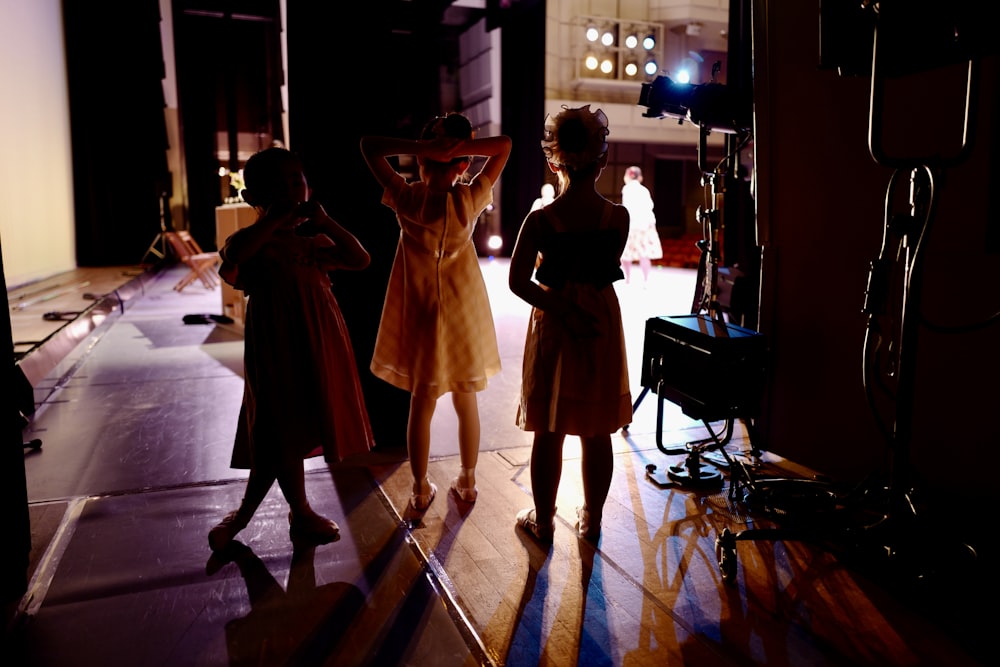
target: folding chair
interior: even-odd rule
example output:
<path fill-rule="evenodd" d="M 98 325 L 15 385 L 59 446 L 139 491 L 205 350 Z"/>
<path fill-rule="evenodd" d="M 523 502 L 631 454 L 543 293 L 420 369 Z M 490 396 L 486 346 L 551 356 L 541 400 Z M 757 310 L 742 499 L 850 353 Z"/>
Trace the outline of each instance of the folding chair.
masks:
<path fill-rule="evenodd" d="M 190 271 L 174 286 L 174 290 L 181 291 L 196 279 L 199 279 L 206 288 L 212 290 L 221 283 L 217 270 L 222 261 L 218 252 L 204 252 L 187 230 L 165 231 L 164 235 L 167 239 L 177 259 L 189 267 Z"/>

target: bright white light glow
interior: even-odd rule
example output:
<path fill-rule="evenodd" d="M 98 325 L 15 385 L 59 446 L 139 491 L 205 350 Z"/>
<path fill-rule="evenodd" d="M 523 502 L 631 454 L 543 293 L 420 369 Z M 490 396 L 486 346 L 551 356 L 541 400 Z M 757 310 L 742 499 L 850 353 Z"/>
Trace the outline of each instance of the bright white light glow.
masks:
<path fill-rule="evenodd" d="M 488 238 L 487 245 L 490 250 L 499 250 L 503 244 L 502 237 L 498 235 L 492 235 Z"/>
<path fill-rule="evenodd" d="M 647 50 L 652 50 L 656 45 L 656 41 L 654 35 L 647 35 L 643 41 L 643 47 Z"/>
<path fill-rule="evenodd" d="M 633 34 L 629 34 L 625 40 L 625 44 L 627 48 L 633 49 L 638 46 L 638 39 L 637 35 Z"/>
<path fill-rule="evenodd" d="M 652 76 L 658 73 L 658 66 L 655 60 L 651 59 L 646 62 L 644 66 L 644 70 L 647 75 Z"/>
<path fill-rule="evenodd" d="M 606 30 L 601 36 L 601 43 L 605 46 L 610 46 L 614 44 L 614 36 L 612 32 Z"/>
<path fill-rule="evenodd" d="M 608 74 L 612 72 L 613 68 L 613 64 L 610 59 L 606 59 L 600 63 L 600 68 L 603 73 Z"/>
<path fill-rule="evenodd" d="M 599 36 L 599 32 L 595 26 L 589 26 L 586 31 L 586 37 L 588 41 L 593 42 L 597 41 Z"/>
<path fill-rule="evenodd" d="M 690 82 L 691 79 L 689 70 L 682 69 L 678 71 L 676 79 L 678 83 L 686 84 Z"/>
<path fill-rule="evenodd" d="M 585 67 L 589 70 L 593 71 L 597 69 L 598 65 L 598 59 L 592 55 L 588 55 L 585 59 Z"/>
<path fill-rule="evenodd" d="M 638 65 L 634 62 L 628 62 L 625 67 L 625 72 L 627 76 L 633 77 L 637 74 L 638 70 Z"/>

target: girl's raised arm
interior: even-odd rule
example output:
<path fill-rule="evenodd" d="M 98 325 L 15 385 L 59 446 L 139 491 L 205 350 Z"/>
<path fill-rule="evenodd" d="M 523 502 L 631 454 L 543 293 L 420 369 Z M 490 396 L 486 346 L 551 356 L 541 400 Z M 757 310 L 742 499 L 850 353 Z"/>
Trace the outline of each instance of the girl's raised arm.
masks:
<path fill-rule="evenodd" d="M 464 146 L 457 150 L 462 151 L 468 150 L 469 155 L 484 156 L 488 159 L 480 172 L 490 178 L 491 183 L 496 183 L 500 176 L 508 160 L 512 146 L 512 142 L 510 138 L 504 135 L 486 137 L 465 142 Z"/>
<path fill-rule="evenodd" d="M 360 142 L 361 153 L 376 179 L 384 188 L 388 185 L 397 172 L 388 160 L 389 157 L 403 155 L 420 155 L 422 142 L 411 140 L 378 136 L 364 136 Z"/>

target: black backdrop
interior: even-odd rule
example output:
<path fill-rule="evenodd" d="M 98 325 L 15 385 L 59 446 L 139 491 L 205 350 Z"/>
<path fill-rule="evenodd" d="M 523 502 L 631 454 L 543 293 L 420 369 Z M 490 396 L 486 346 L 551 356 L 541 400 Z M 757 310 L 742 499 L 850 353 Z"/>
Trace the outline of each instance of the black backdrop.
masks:
<path fill-rule="evenodd" d="M 173 0 L 173 18 L 179 111 L 184 145 L 187 227 L 203 249 L 216 249 L 215 209 L 229 193 L 223 192 L 218 170 L 225 165 L 233 172 L 240 168 L 238 135 L 242 137 L 242 150 L 245 154 L 268 147 L 273 140 L 286 141 L 282 130 L 280 85 L 284 82 L 280 49 L 280 20 L 278 0 Z M 220 151 L 229 153 L 228 165 L 220 162 Z"/>
<path fill-rule="evenodd" d="M 157 0 L 138 0 L 126 3 L 99 3 L 71 0 L 63 3 L 71 132 L 76 230 L 76 259 L 79 266 L 107 266 L 138 263 L 160 230 L 160 196 L 170 188 L 166 157 L 167 142 L 162 81 L 165 73 L 160 34 L 160 14 Z"/>

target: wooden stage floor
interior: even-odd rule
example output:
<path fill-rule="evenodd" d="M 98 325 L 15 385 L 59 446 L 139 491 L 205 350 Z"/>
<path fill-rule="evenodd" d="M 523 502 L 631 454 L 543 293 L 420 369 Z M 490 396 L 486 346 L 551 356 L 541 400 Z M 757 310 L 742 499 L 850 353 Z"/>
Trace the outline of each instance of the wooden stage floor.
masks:
<path fill-rule="evenodd" d="M 39 361 L 33 384 L 39 405 L 23 434 L 44 444 L 24 454 L 32 527 L 30 588 L 9 614 L 3 654 L 24 667 L 172 665 L 555 665 L 701 666 L 986 665 L 994 654 L 985 585 L 994 573 L 956 561 L 942 579 L 910 578 L 904 569 L 890 574 L 843 559 L 817 513 L 808 539 L 735 541 L 729 581 L 720 567 L 716 546 L 719 535 L 774 525 L 730 492 L 734 471 L 719 464 L 720 484 L 696 487 L 656 477 L 671 466 L 684 466 L 686 444 L 706 436 L 706 428 L 671 404 L 662 405 L 663 452 L 656 442 L 657 404 L 654 394 L 637 407 L 631 428 L 614 436 L 614 473 L 602 537 L 596 546 L 575 537 L 575 508 L 582 503 L 578 443 L 567 439 L 554 545 L 545 549 L 514 527 L 514 514 L 531 503 L 529 473 L 530 437 L 513 425 L 527 309 L 506 291 L 504 260 L 484 261 L 505 369 L 481 396 L 483 420 L 478 502 L 467 506 L 445 490 L 459 467 L 454 422 L 445 396 L 433 423 L 430 475 L 441 491 L 422 517 L 408 512 L 409 476 L 404 447 L 388 446 L 361 461 L 329 467 L 310 459 L 306 481 L 314 505 L 341 525 L 341 539 L 325 546 L 292 545 L 282 496 L 274 489 L 235 547 L 220 556 L 209 552 L 206 534 L 241 498 L 246 473 L 228 466 L 242 390 L 242 337 L 239 328 L 216 323 L 184 324 L 184 314 L 218 312 L 219 293 L 195 284 L 177 293 L 178 268 L 114 267 L 101 278 L 86 272 L 62 277 L 47 299 L 37 288 L 8 293 L 16 341 L 27 343 L 55 335 L 44 313 L 83 310 L 95 295 L 120 295 L 65 354 Z M 645 318 L 687 312 L 694 286 L 693 270 L 659 268 L 649 285 L 619 285 L 636 396 Z M 738 422 L 726 450 L 758 476 L 802 472 L 776 456 L 752 463 L 745 429 Z M 942 539 L 927 532 L 917 537 L 930 555 Z"/>

